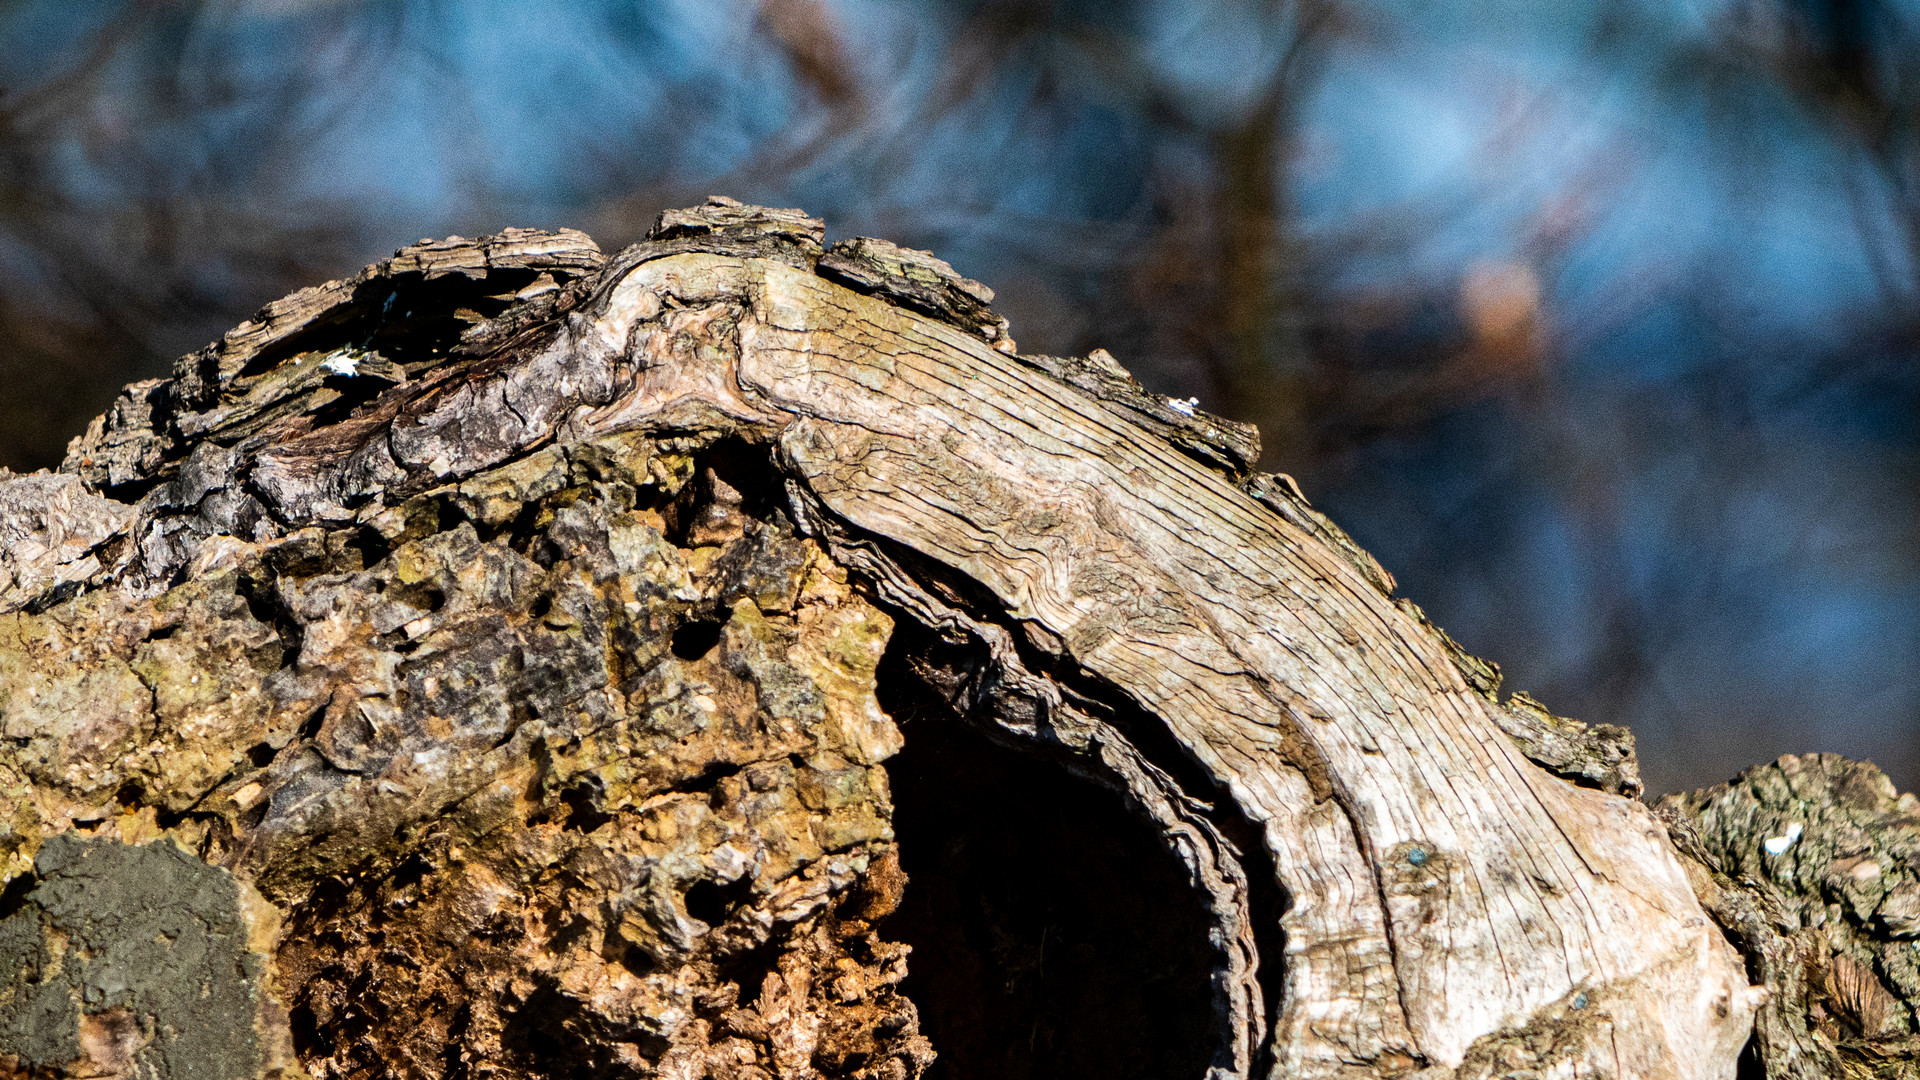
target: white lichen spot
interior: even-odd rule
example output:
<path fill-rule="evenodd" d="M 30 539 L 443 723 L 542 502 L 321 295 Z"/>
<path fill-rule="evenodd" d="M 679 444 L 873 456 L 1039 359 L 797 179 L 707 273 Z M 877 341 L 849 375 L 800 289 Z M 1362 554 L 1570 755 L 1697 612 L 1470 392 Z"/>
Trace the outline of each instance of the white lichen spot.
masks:
<path fill-rule="evenodd" d="M 1796 822 L 1790 824 L 1784 835 L 1768 838 L 1763 843 L 1763 848 L 1768 854 L 1775 855 L 1782 854 L 1795 843 L 1802 833 L 1802 827 L 1800 823 Z"/>
<path fill-rule="evenodd" d="M 1185 400 L 1170 399 L 1168 403 L 1174 410 L 1188 416 L 1193 416 L 1200 401 L 1196 396 Z"/>
<path fill-rule="evenodd" d="M 341 348 L 326 356 L 320 365 L 331 374 L 345 376 L 353 376 L 357 374 L 357 368 L 362 358 L 350 348 Z"/>

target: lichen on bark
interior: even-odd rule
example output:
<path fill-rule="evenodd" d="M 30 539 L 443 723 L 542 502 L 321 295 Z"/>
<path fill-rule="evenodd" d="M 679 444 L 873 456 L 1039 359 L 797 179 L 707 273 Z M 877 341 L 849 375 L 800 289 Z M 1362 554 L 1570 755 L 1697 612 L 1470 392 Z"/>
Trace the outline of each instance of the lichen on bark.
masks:
<path fill-rule="evenodd" d="M 1696 889 L 1712 915 L 1740 942 L 1759 983 L 1769 988 L 1773 1000 L 1758 1014 L 1752 1057 L 1769 1080 L 1811 1080 L 1829 1077 L 1904 1080 L 1920 1074 L 1920 802 L 1899 792 L 1879 768 L 1828 753 L 1787 757 L 1745 771 L 1727 783 L 1659 801 L 1680 850 L 1689 856 Z"/>

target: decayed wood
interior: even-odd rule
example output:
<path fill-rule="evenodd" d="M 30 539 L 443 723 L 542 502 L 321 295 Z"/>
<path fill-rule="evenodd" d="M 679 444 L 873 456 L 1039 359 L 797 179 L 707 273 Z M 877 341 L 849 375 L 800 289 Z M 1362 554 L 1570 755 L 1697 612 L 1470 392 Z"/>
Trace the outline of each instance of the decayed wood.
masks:
<path fill-rule="evenodd" d="M 72 701 L 141 696 L 140 656 L 217 641 L 257 658 L 232 691 L 264 702 L 207 746 L 169 734 L 138 768 L 103 750 L 77 774 L 12 762 L 16 875 L 62 830 L 126 841 L 168 834 L 310 926 L 319 892 L 344 887 L 370 905 L 408 858 L 450 875 L 447 847 L 484 848 L 480 835 L 430 848 L 376 840 L 433 826 L 503 776 L 536 775 L 575 731 L 645 729 L 660 704 L 623 679 L 658 666 L 676 626 L 719 617 L 732 644 L 757 618 L 779 622 L 784 657 L 805 657 L 821 610 L 867 612 L 866 601 L 824 585 L 748 605 L 713 567 L 792 522 L 794 547 L 973 660 L 927 664 L 923 681 L 956 712 L 1120 792 L 1184 863 L 1211 922 L 1216 1077 L 1599 1075 L 1728 1078 L 1767 991 L 1749 987 L 1741 958 L 1703 910 L 1663 823 L 1641 805 L 1625 733 L 1561 721 L 1523 695 L 1499 699 L 1497 670 L 1464 654 L 1284 478 L 1246 475 L 1258 449 L 1249 431 L 1141 390 L 1108 358 L 1021 357 L 984 289 L 933 258 L 868 239 L 827 246 L 818 221 L 717 199 L 664 217 L 652 238 L 602 263 L 583 237 L 526 235 L 413 249 L 354 280 L 290 298 L 160 383 L 135 385 L 74 447 L 63 474 L 0 483 L 0 523 L 30 541 L 0 555 L 20 638 L 49 641 L 29 667 L 84 638 L 105 664 L 53 677 Z M 822 1066 L 811 1048 L 828 1012 L 807 981 L 837 956 L 891 987 L 872 879 L 891 851 L 881 765 L 894 739 L 883 718 L 803 732 L 821 775 L 869 777 L 849 798 L 868 831 L 742 879 L 702 840 L 676 877 L 658 869 L 657 917 L 626 916 L 618 899 L 591 932 L 627 941 L 676 974 L 557 990 L 660 1041 L 627 1036 L 618 1065 L 641 1075 L 690 1068 L 903 1076 L 928 1060 L 890 996 L 845 1022 L 839 1066 Z M 401 639 L 434 642 L 469 679 L 506 678 L 474 634 L 433 637 L 450 619 L 403 597 L 431 578 L 449 611 L 498 616 L 519 635 L 603 627 L 592 676 L 527 717 L 508 709 L 470 744 L 448 734 L 417 688 L 397 697 Z M 725 925 L 776 927 L 744 945 L 795 958 L 752 1016 L 718 999 L 725 927 L 685 924 L 681 891 L 723 877 L 751 886 Z M 725 480 L 686 476 L 721 445 L 742 446 L 782 505 L 702 546 L 651 507 L 742 507 Z M 521 1001 L 545 940 L 530 931 L 462 1001 Z M 589 792 L 593 814 L 642 825 L 691 776 Z M 8 734 L 60 748 L 82 738 L 14 693 Z M 332 971 L 284 939 L 268 948 L 285 995 Z M 547 784 L 504 835 L 546 838 L 565 785 Z M 760 851 L 831 816 L 827 802 L 797 798 L 793 819 L 751 834 Z M 168 603 L 213 612 L 171 646 L 142 637 Z M 1252 872 L 1271 875 L 1285 899 L 1277 949 L 1252 900 Z M 277 630 L 232 599 L 264 586 L 282 597 Z M 568 761 L 569 777 L 632 768 L 611 752 Z M 303 1060 L 353 1072 L 370 1052 L 333 1049 Z M 798 881 L 820 901 L 791 919 L 774 916 Z M 24 509 L 29 483 L 64 492 L 59 509 Z M 523 678 L 537 681 L 541 652 L 517 640 Z M 675 564 L 688 567 L 681 597 L 656 585 Z M 752 746 L 705 760 L 785 760 Z M 632 847 L 625 856 L 658 868 L 673 852 Z M 406 612 L 366 604 L 381 589 L 399 590 Z M 556 857 L 517 866 L 536 890 Z M 628 738 L 620 749 L 649 761 L 666 747 Z M 444 329 L 411 338 L 392 328 L 411 318 Z M 435 903 L 454 911 L 471 895 L 449 884 Z M 228 597 L 171 601 L 184 588 Z"/>
<path fill-rule="evenodd" d="M 783 265 L 695 255 L 646 263 L 615 287 L 596 333 L 625 338 L 667 296 L 683 311 L 738 311 L 738 368 L 728 376 L 671 362 L 676 336 L 664 327 L 632 394 L 586 421 L 613 430 L 694 400 L 781 429 L 780 448 L 804 492 L 842 522 L 951 567 L 990 590 L 1012 621 L 1041 629 L 1063 656 L 1160 717 L 1264 831 L 1288 892 L 1286 994 L 1273 1042 L 1285 1075 L 1333 1074 L 1356 1062 L 1457 1065 L 1477 1042 L 1579 1002 L 1599 1017 L 1557 1051 L 1641 1074 L 1706 1075 L 1730 1067 L 1755 1005 L 1733 953 L 1698 907 L 1656 821 L 1633 802 L 1551 781 L 1524 761 L 1438 642 L 1331 551 L 1293 530 L 1227 481 L 1109 410 L 955 329 L 918 319 Z M 701 400 L 710 379 L 721 395 Z"/>
<path fill-rule="evenodd" d="M 405 1075 L 856 1076 L 899 1080 L 933 1058 L 898 987 L 906 949 L 873 931 L 901 895 L 882 760 L 899 748 L 899 732 L 874 701 L 875 672 L 892 623 L 776 511 L 752 504 L 712 470 L 628 436 L 535 453 L 392 507 L 355 528 L 306 527 L 256 544 L 218 536 L 204 542 L 183 583 L 147 598 L 134 588 L 98 589 L 44 610 L 0 615 L 0 805 L 13 899 L 0 930 L 0 1074 L 164 1078 Z"/>

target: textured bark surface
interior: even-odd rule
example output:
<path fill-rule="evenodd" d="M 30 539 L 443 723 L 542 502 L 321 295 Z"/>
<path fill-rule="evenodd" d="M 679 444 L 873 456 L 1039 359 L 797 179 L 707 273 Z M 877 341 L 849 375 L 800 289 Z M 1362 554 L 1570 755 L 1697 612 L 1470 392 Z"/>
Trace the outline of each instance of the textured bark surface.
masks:
<path fill-rule="evenodd" d="M 572 453 L 550 450 L 419 501 L 372 527 L 299 531 L 278 541 L 225 548 L 219 564 L 151 600 L 98 591 L 39 616 L 6 616 L 15 861 L 21 871 L 39 846 L 26 908 L 0 924 L 28 962 L 14 969 L 13 1029 L 40 1032 L 42 1011 L 58 1031 L 8 1043 L 24 1066 L 103 1076 L 135 1063 L 162 1076 L 249 1075 L 285 1042 L 312 1076 L 495 1074 L 789 1075 L 813 1066 L 833 1075 L 907 1076 L 930 1057 L 911 1008 L 895 991 L 906 949 L 877 938 L 871 923 L 898 903 L 900 884 L 881 760 L 900 740 L 872 694 L 891 620 L 855 595 L 817 547 L 686 456 L 655 455 L 644 440 L 610 440 Z M 114 991 L 67 1000 L 66 981 L 93 979 L 64 939 L 121 932 L 56 894 L 77 843 L 97 859 L 163 838 L 204 859 L 172 857 L 258 891 L 272 927 L 233 993 L 169 1012 L 142 999 L 182 977 L 166 967 L 131 963 Z M 87 1018 L 99 1008 L 130 1010 L 130 1046 L 84 1056 Z M 108 866 L 102 920 L 124 902 L 110 890 L 148 888 L 138 865 Z M 206 1058 L 170 1049 L 168 1024 L 207 1039 Z M 195 946 L 181 938 L 157 949 L 171 957 Z"/>
<path fill-rule="evenodd" d="M 1699 890 L 1715 917 L 1735 935 L 1759 979 L 1773 994 L 1756 1023 L 1754 1059 L 1770 1080 L 1840 1077 L 1896 1080 L 1920 1075 L 1920 899 L 1920 800 L 1899 793 L 1879 769 L 1832 755 L 1789 756 L 1706 790 L 1661 800 L 1660 811 L 1674 824 L 1674 838 L 1693 861 Z"/>
<path fill-rule="evenodd" d="M 0 998 L 0 1040 L 20 1071 L 126 1075 L 916 1076 L 941 1052 L 949 1076 L 1730 1077 L 1767 992 L 1747 985 L 1760 940 L 1734 908 L 1713 815 L 1689 805 L 1680 851 L 1639 794 L 1628 733 L 1557 718 L 1454 643 L 1283 476 L 1249 475 L 1257 434 L 1140 389 L 1112 359 L 1021 356 L 987 289 L 930 256 L 867 238 L 826 246 L 819 221 L 720 200 L 664 215 L 651 238 L 607 261 L 578 233 L 425 242 L 358 276 L 282 300 L 162 381 L 131 386 L 54 473 L 0 481 L 0 674 L 10 902 L 0 944 L 26 959 Z M 220 1055 L 176 1065 L 168 1013 L 139 987 L 106 990 L 66 943 L 108 917 L 60 906 L 75 854 L 158 843 L 202 869 L 220 948 L 193 946 L 232 977 Z"/>

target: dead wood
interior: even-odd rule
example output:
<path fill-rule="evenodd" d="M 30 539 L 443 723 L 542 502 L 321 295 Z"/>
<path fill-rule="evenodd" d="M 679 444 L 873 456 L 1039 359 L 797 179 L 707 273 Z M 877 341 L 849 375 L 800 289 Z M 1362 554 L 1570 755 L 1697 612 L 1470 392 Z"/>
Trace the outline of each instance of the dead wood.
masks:
<path fill-rule="evenodd" d="M 356 276 L 281 300 L 159 381 L 133 385 L 74 445 L 61 472 L 0 481 L 0 795 L 9 880 L 0 932 L 14 974 L 0 996 L 0 1045 L 22 1075 L 909 1077 L 945 1054 L 947 1075 L 1731 1077 L 1771 986 L 1784 932 L 1762 928 L 1709 795 L 1654 816 L 1642 803 L 1628 733 L 1557 718 L 1458 647 L 1284 477 L 1251 474 L 1253 431 L 1143 390 L 1110 358 L 1021 356 L 987 289 L 931 256 L 867 238 L 827 246 L 818 220 L 721 200 L 663 215 L 651 238 L 607 260 L 577 232 L 424 242 Z M 1895 1055 L 1915 1028 L 1887 949 L 1833 945 L 1801 980 L 1831 1020 L 1763 1022 L 1759 1050 L 1849 1037 Z M 1899 939 L 1905 893 L 1891 883 L 1849 924 Z M 1911 869 L 1911 853 L 1844 842 L 1831 857 Z M 159 870 L 181 883 L 149 918 L 124 915 Z M 1831 887 L 1828 865 L 1791 895 Z"/>

